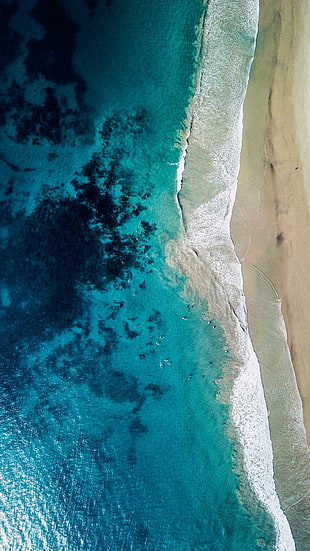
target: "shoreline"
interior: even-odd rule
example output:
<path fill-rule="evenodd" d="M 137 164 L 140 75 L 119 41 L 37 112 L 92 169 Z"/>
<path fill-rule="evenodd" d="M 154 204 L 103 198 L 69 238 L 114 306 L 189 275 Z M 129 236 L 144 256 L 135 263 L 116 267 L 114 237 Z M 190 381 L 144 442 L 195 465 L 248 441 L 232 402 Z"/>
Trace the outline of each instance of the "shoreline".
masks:
<path fill-rule="evenodd" d="M 234 11 L 223 12 L 220 3 L 215 2 L 209 6 L 206 28 L 204 34 L 204 47 L 208 50 L 201 63 L 199 86 L 193 99 L 193 113 L 192 126 L 182 180 L 182 186 L 177 195 L 183 216 L 184 230 L 183 243 L 169 243 L 167 250 L 167 262 L 184 274 L 187 282 L 184 292 L 190 295 L 193 291 L 208 302 L 208 316 L 215 316 L 225 333 L 226 346 L 230 349 L 231 357 L 224 369 L 219 399 L 230 406 L 232 420 L 226 431 L 234 442 L 241 476 L 246 478 L 239 495 L 245 506 L 251 507 L 251 500 L 258 499 L 274 520 L 278 551 L 291 551 L 295 548 L 287 521 L 280 506 L 274 483 L 273 460 L 268 421 L 268 416 L 258 364 L 248 332 L 241 269 L 231 238 L 230 227 L 231 214 L 235 200 L 242 134 L 242 110 L 255 43 L 258 16 L 257 5 L 247 4 L 248 13 Z M 227 26 L 227 17 L 233 19 L 234 27 Z M 247 37 L 240 47 L 240 34 Z M 234 52 L 235 58 L 227 56 L 227 50 Z"/>
<path fill-rule="evenodd" d="M 310 341 L 307 328 L 310 324 L 310 296 L 308 289 L 310 266 L 310 236 L 309 214 L 310 192 L 305 188 L 310 174 L 310 162 L 307 157 L 310 146 L 310 118 L 305 105 L 306 91 L 310 89 L 310 67 L 307 72 L 307 55 L 310 51 L 309 41 L 310 13 L 305 3 L 301 10 L 289 0 L 277 0 L 272 5 L 266 0 L 260 0 L 260 14 L 257 46 L 244 105 L 243 140 L 238 186 L 231 228 L 231 233 L 242 268 L 250 334 L 259 360 L 267 405 L 273 450 L 276 488 L 283 508 L 288 517 L 298 550 L 309 550 L 310 538 L 306 524 L 310 514 L 310 454 L 306 440 L 310 441 L 310 370 L 307 365 L 310 354 Z"/>

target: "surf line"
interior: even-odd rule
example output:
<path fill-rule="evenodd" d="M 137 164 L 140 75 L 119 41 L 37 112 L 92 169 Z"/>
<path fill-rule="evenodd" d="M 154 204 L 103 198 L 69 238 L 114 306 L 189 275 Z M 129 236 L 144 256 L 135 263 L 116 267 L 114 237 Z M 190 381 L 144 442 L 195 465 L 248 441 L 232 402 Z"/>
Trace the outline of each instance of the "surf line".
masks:
<path fill-rule="evenodd" d="M 181 158 L 178 165 L 177 172 L 177 183 L 176 196 L 176 200 L 180 213 L 181 222 L 184 230 L 186 233 L 186 226 L 184 213 L 182 203 L 180 197 L 180 193 L 182 189 L 183 183 L 183 175 L 185 170 L 187 155 L 187 151 L 189 146 L 191 133 L 192 131 L 194 118 L 192 114 L 191 118 L 190 123 L 187 134 L 185 140 L 185 145 L 182 152 Z"/>
<path fill-rule="evenodd" d="M 177 173 L 177 188 L 176 192 L 178 200 L 181 209 L 182 211 L 182 208 L 180 204 L 179 195 L 180 192 L 182 188 L 183 180 L 183 175 L 185 168 L 186 162 L 187 152 L 189 145 L 189 141 L 193 124 L 193 118 L 192 116 L 188 132 L 185 139 L 185 145 L 182 152 L 181 158 L 178 164 Z"/>
<path fill-rule="evenodd" d="M 201 23 L 199 26 L 199 37 L 197 41 L 199 47 L 197 48 L 198 52 L 196 59 L 197 61 L 197 66 L 194 75 L 194 81 L 196 77 L 195 91 L 188 107 L 190 113 L 195 102 L 195 98 L 198 88 L 198 96 L 201 87 L 201 83 L 203 74 L 203 70 L 201 66 L 202 56 L 203 58 L 204 36 L 209 0 L 205 0 L 205 7 L 204 12 L 201 18 Z M 185 138 L 185 143 L 178 166 L 177 171 L 176 199 L 179 207 L 184 228 L 185 230 L 185 223 L 182 206 L 179 195 L 182 189 L 183 181 L 183 176 L 185 169 L 187 156 L 187 152 L 189 145 L 195 115 L 193 111 L 190 115 L 189 120 L 188 131 Z"/>
<path fill-rule="evenodd" d="M 208 69 L 213 57 L 207 58 L 210 50 L 208 46 L 210 40 L 213 47 L 217 46 L 217 42 L 212 42 L 213 36 L 206 33 L 208 25 L 218 25 L 222 19 L 221 0 L 210 3 L 210 18 L 206 19 L 205 39 L 196 68 L 196 91 L 187 111 L 188 130 L 184 147 L 180 156 L 180 166 L 178 172 L 178 183 L 177 199 L 182 219 L 185 242 L 181 244 L 181 250 L 186 253 L 180 261 L 180 269 L 187 275 L 190 285 L 208 301 L 208 307 L 211 315 L 223 320 L 223 330 L 230 345 L 232 360 L 227 371 L 227 381 L 230 387 L 226 400 L 230 403 L 231 441 L 236 440 L 240 445 L 236 446 L 236 466 L 240 471 L 240 480 L 244 477 L 249 485 L 249 494 L 246 490 L 248 485 L 240 483 L 240 498 L 246 507 L 251 507 L 252 499 L 257 500 L 272 518 L 275 532 L 275 550 L 280 551 L 294 551 L 295 546 L 287 520 L 281 508 L 274 481 L 273 460 L 267 410 L 257 358 L 245 323 L 240 324 L 238 312 L 242 313 L 242 323 L 246 319 L 241 268 L 233 252 L 233 246 L 227 221 L 235 196 L 242 135 L 242 111 L 246 89 L 249 81 L 250 63 L 254 57 L 258 23 L 258 0 L 251 15 L 253 24 L 253 52 L 250 60 L 248 51 L 241 50 L 241 59 L 248 61 L 248 72 L 243 75 L 245 79 L 237 89 L 238 98 L 233 93 L 229 106 L 229 121 L 234 123 L 232 133 L 236 138 L 238 147 L 232 149 L 231 169 L 225 169 L 224 181 L 222 177 L 221 163 L 215 165 L 215 174 L 221 176 L 221 186 L 213 200 L 218 207 L 214 212 L 214 204 L 207 201 L 191 212 L 191 205 L 187 208 L 186 188 L 194 184 L 195 164 L 199 160 L 192 158 L 191 147 L 195 153 L 196 140 L 203 140 L 206 132 L 212 131 L 212 126 L 208 126 L 207 114 L 202 105 L 209 100 L 208 87 Z M 200 286 L 200 276 L 196 284 L 196 271 L 197 263 L 192 264 L 189 255 L 193 250 L 200 260 L 199 274 L 206 274 L 207 286 Z M 215 239 L 219 244 L 224 240 L 230 248 L 223 251 L 218 247 L 214 252 L 209 250 L 209 243 L 213 244 Z M 205 235 L 213 225 L 215 213 L 217 218 L 223 215 L 223 222 L 218 222 L 209 237 Z M 239 55 L 237 50 L 235 60 L 233 76 L 239 75 Z M 223 293 L 218 293 L 216 285 L 219 277 Z M 187 171 L 191 175 L 192 163 L 194 168 L 193 177 L 187 181 Z M 226 317 L 226 305 L 235 315 Z M 202 151 L 206 151 L 207 145 L 203 142 Z M 227 148 L 225 139 L 220 147 Z M 201 170 L 205 170 L 206 165 L 202 164 Z M 238 116 L 238 126 L 234 125 Z M 248 6 L 255 3 L 250 0 Z M 218 70 L 224 70 L 220 64 Z M 223 397 L 225 391 L 223 383 Z"/>

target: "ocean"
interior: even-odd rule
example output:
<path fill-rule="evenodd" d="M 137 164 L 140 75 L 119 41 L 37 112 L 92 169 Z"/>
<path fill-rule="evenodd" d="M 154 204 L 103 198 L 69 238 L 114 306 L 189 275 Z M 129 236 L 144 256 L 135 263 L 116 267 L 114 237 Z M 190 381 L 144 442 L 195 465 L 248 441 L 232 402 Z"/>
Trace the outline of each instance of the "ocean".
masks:
<path fill-rule="evenodd" d="M 247 422 L 246 386 L 237 385 L 236 360 L 236 333 L 230 332 L 227 294 L 234 285 L 234 268 L 224 262 L 232 252 L 218 228 L 227 227 L 227 213 L 221 223 L 221 212 L 233 198 L 240 148 L 241 109 L 255 46 L 258 7 L 256 0 L 215 1 L 156 0 L 143 2 L 115 0 L 1 0 L 0 5 L 1 44 L 1 260 L 0 265 L 1 331 L 1 517 L 0 540 L 3 551 L 222 551 L 292 550 L 289 533 L 273 495 L 271 457 L 256 477 L 255 464 L 270 450 L 263 395 L 257 382 L 259 402 Z M 257 444 L 256 431 L 263 431 L 267 449 Z M 231 73 L 232 59 L 244 60 Z M 242 429 L 251 423 L 252 438 Z M 202 197 L 205 205 L 196 217 Z"/>

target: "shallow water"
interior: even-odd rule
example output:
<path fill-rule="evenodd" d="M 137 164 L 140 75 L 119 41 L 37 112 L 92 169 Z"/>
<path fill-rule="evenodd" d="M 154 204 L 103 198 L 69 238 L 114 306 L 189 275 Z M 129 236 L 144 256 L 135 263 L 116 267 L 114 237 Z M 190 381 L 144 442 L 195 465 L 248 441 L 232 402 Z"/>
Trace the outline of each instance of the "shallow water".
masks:
<path fill-rule="evenodd" d="M 1 2 L 1 24 L 6 48 L 1 59 L 2 124 L 1 169 L 1 375 L 1 547 L 7 551 L 75 550 L 223 550 L 276 549 L 273 520 L 253 495 L 247 511 L 238 499 L 240 480 L 235 471 L 235 452 L 226 430 L 230 409 L 216 398 L 229 356 L 220 320 L 206 318 L 207 300 L 198 294 L 185 292 L 186 277 L 166 262 L 166 245 L 182 236 L 184 229 L 176 196 L 177 170 L 186 131 L 187 107 L 194 88 L 200 42 L 199 26 L 205 9 L 200 1 L 147 2 L 86 1 Z"/>

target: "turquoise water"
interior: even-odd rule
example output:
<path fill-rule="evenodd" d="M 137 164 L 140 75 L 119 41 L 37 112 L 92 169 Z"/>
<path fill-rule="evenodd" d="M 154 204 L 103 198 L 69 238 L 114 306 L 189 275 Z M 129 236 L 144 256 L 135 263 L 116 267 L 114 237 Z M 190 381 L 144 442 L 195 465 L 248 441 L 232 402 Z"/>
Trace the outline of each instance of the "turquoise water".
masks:
<path fill-rule="evenodd" d="M 27 550 L 114 551 L 128 550 L 211 551 L 275 549 L 275 535 L 271 518 L 252 497 L 252 509 L 244 510 L 238 499 L 239 480 L 234 468 L 234 448 L 224 432 L 230 410 L 217 400 L 218 384 L 228 357 L 221 327 L 216 320 L 205 319 L 206 304 L 197 296 L 183 297 L 184 278 L 166 265 L 165 246 L 183 231 L 176 196 L 176 173 L 185 130 L 186 110 L 193 90 L 199 39 L 198 29 L 204 13 L 203 2 L 179 0 L 150 2 L 32 0 L 21 2 L 1 2 L 1 26 L 6 48 L 1 59 L 1 175 L 1 391 L 1 548 L 7 551 Z"/>

